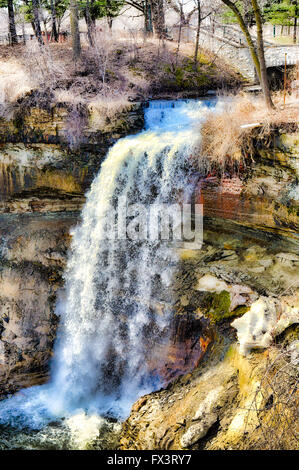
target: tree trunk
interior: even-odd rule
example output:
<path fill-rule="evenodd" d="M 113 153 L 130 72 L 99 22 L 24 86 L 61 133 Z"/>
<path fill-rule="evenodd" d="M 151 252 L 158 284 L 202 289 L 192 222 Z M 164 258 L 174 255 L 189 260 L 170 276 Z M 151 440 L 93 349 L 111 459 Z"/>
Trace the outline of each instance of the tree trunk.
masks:
<path fill-rule="evenodd" d="M 23 42 L 24 46 L 26 43 L 26 39 L 25 28 L 25 24 L 23 20 L 22 21 L 22 30 Z"/>
<path fill-rule="evenodd" d="M 44 43 L 48 43 L 49 41 L 49 37 L 47 29 L 46 20 L 44 16 L 43 11 L 41 11 L 41 16 L 44 27 Z"/>
<path fill-rule="evenodd" d="M 107 16 L 107 20 L 108 26 L 111 32 L 112 29 L 113 19 L 111 16 Z"/>
<path fill-rule="evenodd" d="M 251 0 L 252 5 L 255 17 L 257 29 L 257 38 L 258 56 L 260 64 L 260 72 L 261 84 L 263 91 L 267 107 L 270 108 L 274 108 L 271 96 L 267 74 L 266 64 L 265 57 L 264 49 L 263 32 L 262 21 L 260 9 L 257 0 Z"/>
<path fill-rule="evenodd" d="M 152 11 L 151 4 L 149 0 L 146 0 L 145 3 L 144 7 L 145 31 L 145 36 L 148 36 L 146 37 L 152 36 L 153 32 L 152 15 Z"/>
<path fill-rule="evenodd" d="M 40 24 L 39 15 L 39 7 L 38 0 L 32 0 L 32 4 L 34 20 L 34 31 L 37 38 L 40 44 L 43 44 L 43 42 Z"/>
<path fill-rule="evenodd" d="M 294 26 L 293 39 L 293 43 L 296 44 L 297 40 L 297 26 L 298 18 L 297 20 L 298 12 L 298 1 L 296 0 L 295 3 L 295 10 L 294 15 L 295 13 L 294 20 Z"/>
<path fill-rule="evenodd" d="M 181 4 L 180 6 L 180 19 L 179 26 L 178 39 L 177 43 L 176 58 L 176 65 L 178 61 L 178 56 L 180 48 L 181 38 L 182 27 L 183 17 L 183 8 Z"/>
<path fill-rule="evenodd" d="M 232 1 L 228 0 L 222 0 L 224 4 L 226 4 L 234 13 L 241 29 L 245 36 L 251 55 L 259 80 L 261 80 L 261 75 L 260 64 L 258 56 L 252 39 L 248 28 L 245 23 L 243 18 L 239 10 L 235 4 Z"/>
<path fill-rule="evenodd" d="M 58 34 L 56 22 L 56 15 L 55 0 L 51 0 L 51 7 L 52 25 L 52 31 L 51 35 L 53 38 L 55 42 L 58 42 Z"/>
<path fill-rule="evenodd" d="M 34 21 L 31 21 L 32 31 L 33 29 L 34 35 L 36 35 L 35 26 L 35 25 Z"/>
<path fill-rule="evenodd" d="M 80 58 L 81 52 L 81 46 L 80 39 L 79 26 L 78 11 L 78 7 L 77 0 L 70 0 L 70 13 L 71 33 L 72 39 L 73 57 L 74 61 L 76 61 Z"/>
<path fill-rule="evenodd" d="M 84 14 L 87 27 L 87 33 L 88 39 L 90 46 L 94 47 L 94 24 L 91 18 L 90 9 L 90 4 L 89 0 L 87 0 L 85 9 Z"/>
<path fill-rule="evenodd" d="M 258 53 L 257 53 L 251 36 L 248 28 L 245 23 L 241 13 L 235 4 L 230 0 L 222 0 L 234 13 L 241 29 L 245 36 L 257 73 L 262 89 L 267 107 L 270 108 L 274 108 L 274 106 L 271 97 L 266 67 L 265 57 L 264 53 L 263 30 L 262 26 L 261 13 L 258 5 L 257 0 L 251 0 L 252 5 L 255 17 L 257 28 L 257 45 Z"/>
<path fill-rule="evenodd" d="M 16 30 L 15 21 L 13 4 L 13 0 L 8 0 L 8 16 L 9 30 L 10 44 L 13 45 L 17 44 L 18 43 Z"/>
<path fill-rule="evenodd" d="M 196 38 L 195 44 L 194 59 L 194 63 L 195 69 L 197 68 L 198 60 L 199 42 L 200 35 L 201 17 L 201 1 L 199 0 L 197 0 L 198 19 L 197 23 Z"/>
<path fill-rule="evenodd" d="M 165 25 L 164 4 L 164 0 L 152 0 L 151 3 L 152 16 L 155 34 L 157 35 L 159 39 L 161 39 L 165 37 Z"/>

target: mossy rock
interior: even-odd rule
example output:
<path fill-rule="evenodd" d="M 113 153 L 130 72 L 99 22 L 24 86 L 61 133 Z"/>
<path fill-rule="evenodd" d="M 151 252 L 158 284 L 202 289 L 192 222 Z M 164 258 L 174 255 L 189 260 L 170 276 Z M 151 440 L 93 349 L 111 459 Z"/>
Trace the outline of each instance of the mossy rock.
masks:
<path fill-rule="evenodd" d="M 210 318 L 212 322 L 217 322 L 223 319 L 228 317 L 230 312 L 229 311 L 231 302 L 230 295 L 228 291 L 223 290 L 219 293 L 215 293 L 208 296 L 206 300 L 208 305 L 208 310 L 207 314 L 209 318 Z"/>
<path fill-rule="evenodd" d="M 251 309 L 250 308 L 250 307 L 243 305 L 242 306 L 238 306 L 235 310 L 232 311 L 230 316 L 233 317 L 238 317 L 242 316 Z"/>
<path fill-rule="evenodd" d="M 283 347 L 287 347 L 294 341 L 298 340 L 299 338 L 299 324 L 295 324 L 290 326 L 278 336 L 276 338 L 276 343 L 280 343 Z"/>
<path fill-rule="evenodd" d="M 231 311 L 230 310 L 231 301 L 229 291 L 224 290 L 219 293 L 209 294 L 205 301 L 207 311 L 206 316 L 211 319 L 211 323 L 216 323 L 221 321 L 225 319 L 241 316 L 246 313 L 250 308 L 246 306 L 238 306 L 235 310 Z"/>

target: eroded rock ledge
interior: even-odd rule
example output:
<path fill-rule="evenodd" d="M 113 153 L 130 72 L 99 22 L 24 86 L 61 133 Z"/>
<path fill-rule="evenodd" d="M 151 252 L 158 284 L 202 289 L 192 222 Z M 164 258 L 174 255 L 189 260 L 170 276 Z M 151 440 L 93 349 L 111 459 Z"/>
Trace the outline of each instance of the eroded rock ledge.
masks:
<path fill-rule="evenodd" d="M 187 317 L 194 316 L 204 324 L 212 339 L 194 370 L 178 378 L 164 390 L 143 397 L 134 404 L 130 416 L 124 424 L 120 441 L 122 449 L 269 449 L 282 448 L 291 449 L 297 447 L 296 433 L 289 424 L 294 420 L 298 402 L 295 394 L 298 372 L 298 326 L 299 320 L 298 263 L 298 245 L 291 240 L 270 238 L 268 233 L 243 227 L 218 220 L 216 225 L 211 224 L 205 232 L 205 242 L 200 252 L 181 251 L 181 268 L 176 283 L 177 295 L 176 314 Z M 229 228 L 228 233 L 220 228 Z"/>
<path fill-rule="evenodd" d="M 182 252 L 181 270 L 174 284 L 176 299 L 173 335 L 165 366 L 159 371 L 165 379 L 166 389 L 142 398 L 134 405 L 130 416 L 122 428 L 121 447 L 127 449 L 241 448 L 244 444 L 244 431 L 248 439 L 246 446 L 256 448 L 266 431 L 260 428 L 260 422 L 274 419 L 277 401 L 272 382 L 265 383 L 264 376 L 273 377 L 285 366 L 290 378 L 284 382 L 292 391 L 298 334 L 293 332 L 284 344 L 282 358 L 273 342 L 276 333 L 278 340 L 285 329 L 298 322 L 298 302 L 297 287 L 299 256 L 297 236 L 298 220 L 298 134 L 280 137 L 275 148 L 258 149 L 256 161 L 238 175 L 207 176 L 198 199 L 205 204 L 204 247 L 198 252 Z M 63 275 L 70 241 L 69 230 L 79 221 L 84 194 L 99 167 L 107 147 L 121 134 L 116 134 L 94 149 L 83 144 L 79 153 L 57 143 L 49 144 L 45 138 L 28 143 L 13 143 L 13 139 L 2 144 L 2 153 L 6 159 L 1 165 L 2 189 L 0 205 L 1 219 L 0 283 L 0 394 L 46 381 L 58 320 L 55 311 L 56 294 L 63 285 Z M 287 432 L 284 446 L 292 448 L 296 446 Z M 278 406 L 287 391 L 280 390 Z M 252 411 L 252 403 L 258 403 L 258 413 Z M 256 311 L 263 320 L 262 324 L 255 320 Z M 292 412 L 291 406 L 284 414 L 289 418 Z M 54 126 L 46 132 L 54 137 Z M 271 370 L 268 363 L 275 363 Z M 247 327 L 253 320 L 253 327 Z"/>
<path fill-rule="evenodd" d="M 143 397 L 133 406 L 130 416 L 123 426 L 121 441 L 121 450 L 174 450 L 195 449 L 208 450 L 261 449 L 297 449 L 296 432 L 293 425 L 296 414 L 297 401 L 295 396 L 298 354 L 292 359 L 294 341 L 290 340 L 291 344 L 285 345 L 283 355 L 273 348 L 268 349 L 266 353 L 259 352 L 246 357 L 241 356 L 235 344 L 223 351 L 224 357 L 217 362 L 212 360 L 212 355 L 192 374 L 183 378 L 166 390 Z M 283 380 L 279 388 L 276 384 Z M 287 406 L 283 405 L 288 398 Z M 296 344 L 298 350 L 298 340 Z"/>

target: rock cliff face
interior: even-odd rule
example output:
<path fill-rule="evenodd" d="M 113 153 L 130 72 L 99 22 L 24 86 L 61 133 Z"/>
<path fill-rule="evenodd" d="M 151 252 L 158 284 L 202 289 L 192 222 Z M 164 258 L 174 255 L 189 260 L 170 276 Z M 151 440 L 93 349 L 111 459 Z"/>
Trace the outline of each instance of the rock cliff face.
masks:
<path fill-rule="evenodd" d="M 20 387 L 34 384 L 44 380 L 47 372 L 52 351 L 58 319 L 54 312 L 57 291 L 62 284 L 62 275 L 66 259 L 67 247 L 69 243 L 68 233 L 71 225 L 75 224 L 77 220 L 75 214 L 64 214 L 40 215 L 1 215 L 1 237 L 3 241 L 0 264 L 0 295 L 1 299 L 0 314 L 0 392 L 8 392 Z"/>
<path fill-rule="evenodd" d="M 176 280 L 176 315 L 182 318 L 197 318 L 197 338 L 192 345 L 199 361 L 169 384 L 167 388 L 141 398 L 134 404 L 130 415 L 122 427 L 121 449 L 297 449 L 297 432 L 293 425 L 298 405 L 295 391 L 298 378 L 298 338 L 299 304 L 298 278 L 299 248 L 296 234 L 298 227 L 298 133 L 274 139 L 270 148 L 257 148 L 254 163 L 235 176 L 218 177 L 212 174 L 200 181 L 197 202 L 204 203 L 204 244 L 200 252 L 181 250 L 181 269 Z M 195 344 L 207 339 L 206 348 L 196 351 Z"/>
<path fill-rule="evenodd" d="M 239 247 L 237 253 L 223 248 L 223 233 L 216 232 L 213 239 L 206 243 L 201 253 L 182 252 L 182 271 L 193 273 L 188 283 L 179 275 L 177 282 L 180 293 L 180 299 L 177 304 L 177 315 L 188 318 L 197 317 L 199 341 L 203 336 L 203 331 L 208 332 L 210 340 L 201 355 L 197 352 L 200 361 L 170 384 L 166 389 L 141 398 L 134 405 L 129 417 L 122 427 L 121 449 L 203 449 L 294 448 L 297 444 L 290 425 L 297 406 L 295 394 L 298 370 L 298 330 L 294 325 L 299 323 L 299 295 L 294 283 L 298 273 L 296 265 L 288 263 L 286 253 L 275 255 L 272 250 L 262 250 L 257 241 L 252 238 L 250 249 Z M 272 267 L 268 267 L 261 277 L 256 270 L 265 259 L 271 259 Z M 246 261 L 246 256 L 250 256 L 249 267 Z"/>
<path fill-rule="evenodd" d="M 281 410 L 279 423 L 285 433 L 272 444 L 291 448 L 295 446 L 287 424 L 292 417 L 296 358 L 296 330 L 293 325 L 298 323 L 298 294 L 297 289 L 299 254 L 296 232 L 298 228 L 298 163 L 299 135 L 277 136 L 269 148 L 260 146 L 256 152 L 255 160 L 240 170 L 238 175 L 210 175 L 202 180 L 196 199 L 204 204 L 204 245 L 200 251 L 181 250 L 181 266 L 174 284 L 176 299 L 171 341 L 167 348 L 167 364 L 151 367 L 164 378 L 165 389 L 142 398 L 134 404 L 131 414 L 123 426 L 121 448 L 126 449 L 257 448 L 266 436 L 277 410 Z M 47 377 L 58 321 L 55 309 L 57 294 L 63 286 L 63 274 L 70 242 L 69 230 L 79 221 L 85 192 L 98 170 L 108 147 L 118 138 L 143 127 L 142 113 L 138 107 L 132 109 L 128 119 L 103 133 L 94 128 L 91 120 L 87 122 L 78 148 L 77 135 L 66 122 L 67 111 L 63 107 L 51 111 L 35 109 L 13 121 L 0 123 L 2 131 L 0 183 L 0 395 L 12 392 L 22 387 L 44 382 Z M 283 370 L 287 371 L 288 379 L 283 381 L 291 391 L 288 408 L 282 408 L 287 390 L 281 390 L 273 381 Z M 280 354 L 273 342 L 274 335 L 284 351 Z M 256 317 L 257 309 L 262 311 L 262 324 Z M 243 443 L 245 431 L 248 444 Z"/>
<path fill-rule="evenodd" d="M 134 404 L 130 416 L 123 426 L 121 441 L 121 449 L 183 450 L 188 449 L 213 450 L 256 449 L 297 449 L 296 431 L 294 423 L 298 403 L 294 395 L 296 387 L 296 362 L 292 363 L 291 354 L 293 346 L 286 346 L 283 358 L 273 349 L 253 354 L 246 358 L 240 355 L 235 345 L 225 349 L 221 344 L 222 357 L 212 352 L 206 360 L 191 374 L 186 375 L 167 389 L 141 398 Z M 282 389 L 278 387 L 278 382 L 283 383 Z"/>
<path fill-rule="evenodd" d="M 274 134 L 268 142 L 255 141 L 255 154 L 252 162 L 245 162 L 245 167 L 240 169 L 239 173 L 233 176 L 227 174 L 220 178 L 210 175 L 200 181 L 200 187 L 198 191 L 198 201 L 204 203 L 204 212 L 206 216 L 231 220 L 246 226 L 260 227 L 271 231 L 292 232 L 298 231 L 299 192 L 298 187 L 298 160 L 299 134 L 295 132 L 290 134 Z"/>
<path fill-rule="evenodd" d="M 143 127 L 143 112 L 141 106 L 134 105 L 125 115 L 120 115 L 114 126 L 106 125 L 105 132 L 96 130 L 92 127 L 93 115 L 89 116 L 89 120 L 76 149 L 68 139 L 69 122 L 67 110 L 62 107 L 52 110 L 30 108 L 24 115 L 15 116 L 12 121 L 1 121 L 0 208 L 0 394 L 11 392 L 23 387 L 43 382 L 47 377 L 58 321 L 55 311 L 55 303 L 58 290 L 63 286 L 63 272 L 66 262 L 70 240 L 69 231 L 79 220 L 80 212 L 85 200 L 84 194 L 98 170 L 108 148 L 115 140 L 128 133 L 135 132 Z"/>

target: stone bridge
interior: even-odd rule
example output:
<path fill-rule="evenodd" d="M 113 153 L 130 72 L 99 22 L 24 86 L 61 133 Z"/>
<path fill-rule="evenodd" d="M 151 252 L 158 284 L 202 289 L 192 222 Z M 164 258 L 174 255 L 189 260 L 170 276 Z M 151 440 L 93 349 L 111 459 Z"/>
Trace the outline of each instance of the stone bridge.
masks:
<path fill-rule="evenodd" d="M 245 42 L 245 39 L 241 32 L 235 27 L 230 26 L 228 35 L 224 27 L 218 28 L 213 33 L 209 27 L 203 27 L 200 38 L 200 45 L 209 50 L 222 57 L 235 68 L 245 77 L 251 81 L 255 82 L 257 77 L 251 57 L 250 52 Z M 265 55 L 267 68 L 278 67 L 284 66 L 286 57 L 287 66 L 294 65 L 299 62 L 299 45 L 278 45 L 265 41 Z"/>

